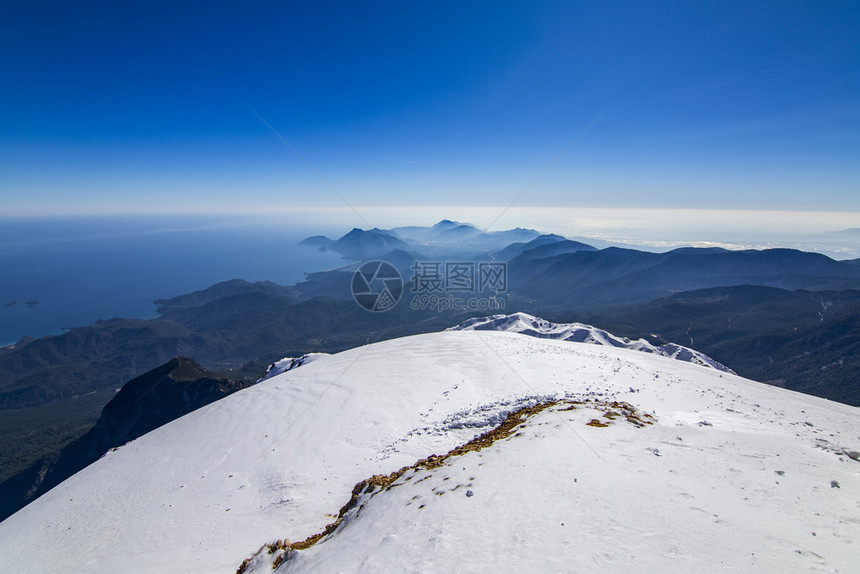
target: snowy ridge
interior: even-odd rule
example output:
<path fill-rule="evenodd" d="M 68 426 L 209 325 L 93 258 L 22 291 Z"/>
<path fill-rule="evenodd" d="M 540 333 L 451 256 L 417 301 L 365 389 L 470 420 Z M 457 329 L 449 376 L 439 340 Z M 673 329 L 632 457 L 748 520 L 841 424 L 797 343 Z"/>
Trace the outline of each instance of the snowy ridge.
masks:
<path fill-rule="evenodd" d="M 618 337 L 604 330 L 582 323 L 555 323 L 521 312 L 507 315 L 503 314 L 471 319 L 445 330 L 449 331 L 470 330 L 487 330 L 513 332 L 535 337 L 618 347 L 664 356 L 734 374 L 732 370 L 719 362 L 698 351 L 671 342 L 657 347 L 644 339 L 632 340 L 625 337 Z"/>
<path fill-rule="evenodd" d="M 264 376 L 257 381 L 258 383 L 266 380 L 296 368 L 314 361 L 322 357 L 331 355 L 327 353 L 308 353 L 298 357 L 286 357 L 277 361 L 269 366 Z"/>
<path fill-rule="evenodd" d="M 581 345 L 496 331 L 451 331 L 395 339 L 323 357 L 214 402 L 115 450 L 0 523 L 0 570 L 19 574 L 124 572 L 234 573 L 248 558 L 246 572 L 586 572 L 675 572 L 852 572 L 856 565 L 856 544 L 860 537 L 859 409 L 743 379 L 731 374 L 609 345 Z M 463 449 L 520 409 L 547 403 L 488 444 Z"/>

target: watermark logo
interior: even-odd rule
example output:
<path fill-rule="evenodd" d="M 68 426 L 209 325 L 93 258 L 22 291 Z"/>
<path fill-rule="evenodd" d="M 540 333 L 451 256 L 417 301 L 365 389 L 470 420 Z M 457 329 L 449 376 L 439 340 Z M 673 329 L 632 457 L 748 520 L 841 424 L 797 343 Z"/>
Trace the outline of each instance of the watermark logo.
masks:
<path fill-rule="evenodd" d="M 355 273 L 352 280 L 351 289 L 354 300 L 363 308 L 369 311 L 378 312 L 386 311 L 394 307 L 400 300 L 403 290 L 403 280 L 398 270 L 388 262 L 382 261 L 370 261 L 362 265 Z"/>
<path fill-rule="evenodd" d="M 463 261 L 444 262 L 440 261 L 415 261 L 412 266 L 411 293 L 464 293 L 477 294 L 489 292 L 495 294 L 507 291 L 507 262 L 485 262 Z"/>
<path fill-rule="evenodd" d="M 505 262 L 486 261 L 482 262 L 468 261 L 415 261 L 411 268 L 412 274 L 410 285 L 413 296 L 410 307 L 414 310 L 454 311 L 493 310 L 503 310 L 506 302 L 499 294 L 507 291 L 507 266 Z"/>
<path fill-rule="evenodd" d="M 505 299 L 499 295 L 507 291 L 507 266 L 506 262 L 484 261 L 437 261 L 415 260 L 410 269 L 412 273 L 409 283 L 412 298 L 410 306 L 413 310 L 445 311 L 450 310 L 461 311 L 480 310 L 494 311 L 505 310 Z M 372 261 L 362 265 L 353 277 L 352 288 L 353 297 L 360 306 L 370 311 L 386 311 L 394 307 L 399 301 L 403 292 L 403 283 L 400 273 L 389 263 L 382 261 Z"/>

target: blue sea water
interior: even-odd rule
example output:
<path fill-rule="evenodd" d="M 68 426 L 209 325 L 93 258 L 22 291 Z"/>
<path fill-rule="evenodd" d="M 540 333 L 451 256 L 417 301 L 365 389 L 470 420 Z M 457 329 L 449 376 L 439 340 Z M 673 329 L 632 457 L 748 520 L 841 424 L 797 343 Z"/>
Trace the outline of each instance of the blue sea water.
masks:
<path fill-rule="evenodd" d="M 22 337 L 58 334 L 65 328 L 89 325 L 97 320 L 116 317 L 151 318 L 157 315 L 154 300 L 168 298 L 208 287 L 217 282 L 237 278 L 251 281 L 268 280 L 287 285 L 303 280 L 305 273 L 333 268 L 347 263 L 337 255 L 297 244 L 308 235 L 340 231 L 315 229 L 290 220 L 169 217 L 122 217 L 0 218 L 0 345 L 12 344 Z"/>

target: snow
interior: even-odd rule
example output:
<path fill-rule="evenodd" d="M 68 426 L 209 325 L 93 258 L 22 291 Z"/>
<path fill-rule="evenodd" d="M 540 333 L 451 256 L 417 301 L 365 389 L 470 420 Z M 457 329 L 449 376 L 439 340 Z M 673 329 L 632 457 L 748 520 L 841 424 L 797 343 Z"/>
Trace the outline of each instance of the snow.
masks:
<path fill-rule="evenodd" d="M 262 378 L 256 382 L 260 382 L 314 361 L 322 357 L 329 356 L 329 353 L 308 353 L 298 357 L 286 357 L 271 364 Z"/>
<path fill-rule="evenodd" d="M 698 351 L 671 342 L 657 347 L 644 339 L 632 340 L 625 337 L 619 337 L 599 328 L 581 323 L 556 323 L 521 312 L 508 315 L 502 314 L 470 319 L 446 330 L 492 330 L 518 333 L 536 337 L 618 347 L 670 357 L 679 360 L 717 369 L 726 372 L 735 373 L 730 368 Z"/>
<path fill-rule="evenodd" d="M 509 412 L 553 398 L 562 402 L 527 419 L 516 433 L 480 451 L 453 457 L 437 468 L 406 471 L 391 489 L 365 493 L 334 533 L 306 550 L 292 551 L 277 572 L 627 571 L 850 572 L 855 567 L 860 536 L 860 465 L 842 452 L 860 449 L 860 417 L 856 408 L 749 381 L 725 372 L 630 349 L 530 337 L 508 332 L 464 330 L 405 337 L 322 357 L 197 410 L 112 452 L 0 524 L 0 572 L 33 572 L 233 572 L 262 545 L 283 538 L 298 542 L 324 529 L 348 500 L 355 484 L 376 474 L 387 474 L 433 454 L 443 454 L 497 425 Z M 655 424 L 638 427 L 621 418 L 607 419 L 598 401 L 622 400 L 653 416 Z M 272 556 L 263 551 L 250 571 L 271 573 Z M 608 422 L 606 428 L 586 425 L 594 418 Z"/>

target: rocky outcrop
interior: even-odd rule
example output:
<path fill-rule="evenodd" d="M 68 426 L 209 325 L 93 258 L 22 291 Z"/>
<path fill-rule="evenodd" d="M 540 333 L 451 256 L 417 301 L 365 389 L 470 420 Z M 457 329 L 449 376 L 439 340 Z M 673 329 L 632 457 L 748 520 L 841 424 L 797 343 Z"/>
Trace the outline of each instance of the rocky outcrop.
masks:
<path fill-rule="evenodd" d="M 95 461 L 112 448 L 116 448 L 188 413 L 253 384 L 255 379 L 231 380 L 215 376 L 188 357 L 177 357 L 158 367 L 129 381 L 104 408 L 98 421 L 90 431 L 64 448 L 56 455 L 38 462 L 12 478 L 3 485 L 0 501 L 0 521 L 9 516 L 42 494 Z"/>

